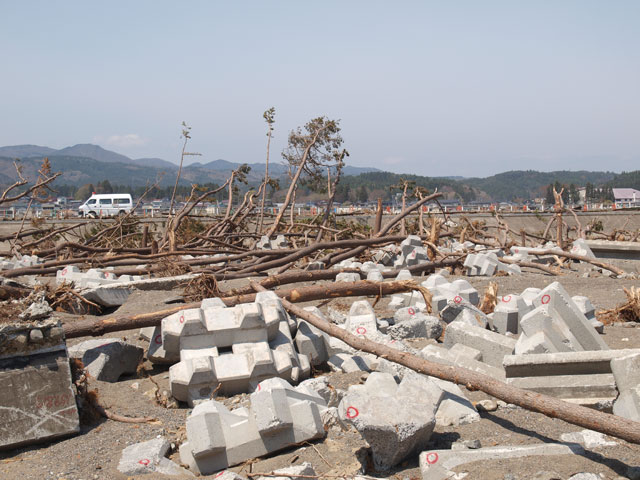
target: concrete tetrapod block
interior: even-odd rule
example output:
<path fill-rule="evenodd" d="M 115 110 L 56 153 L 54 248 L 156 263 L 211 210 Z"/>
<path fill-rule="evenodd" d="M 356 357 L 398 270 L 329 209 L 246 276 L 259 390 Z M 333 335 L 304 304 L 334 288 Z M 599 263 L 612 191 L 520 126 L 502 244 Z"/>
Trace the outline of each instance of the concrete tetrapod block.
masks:
<path fill-rule="evenodd" d="M 521 318 L 520 323 L 520 329 L 522 333 L 519 342 L 522 344 L 519 349 L 524 353 L 528 350 L 532 353 L 559 352 L 578 351 L 584 350 L 570 329 L 554 309 L 546 305 L 540 305 L 532 310 Z M 528 348 L 524 348 L 524 343 L 527 338 L 531 338 L 537 335 L 537 341 L 531 340 L 527 342 Z M 544 337 L 540 337 L 539 333 L 544 333 Z M 537 345 L 532 348 L 532 344 Z"/>
<path fill-rule="evenodd" d="M 335 280 L 337 282 L 355 282 L 360 281 L 361 277 L 358 273 L 340 272 L 342 273 L 337 274 Z"/>
<path fill-rule="evenodd" d="M 290 387 L 272 384 L 269 388 L 258 388 L 250 397 L 251 403 L 249 409 L 241 408 L 230 411 L 222 404 L 211 400 L 197 405 L 187 419 L 187 441 L 180 446 L 181 461 L 198 473 L 206 475 L 260 456 L 277 451 L 297 443 L 323 437 L 324 431 L 320 411 L 322 406 Z"/>
<path fill-rule="evenodd" d="M 539 293 L 533 302 L 534 306 L 546 305 L 551 309 L 553 309 L 578 341 L 583 350 L 608 350 L 609 348 L 571 298 L 559 282 L 553 282 Z"/>
<path fill-rule="evenodd" d="M 378 372 L 373 372 L 364 384 L 350 387 L 338 408 L 341 420 L 354 426 L 371 447 L 373 460 L 377 469 L 388 469 L 397 464 L 414 452 L 424 448 L 430 437 L 435 425 L 435 413 L 443 395 L 442 390 L 426 377 L 418 381 L 414 376 L 407 377 L 397 386 L 392 375 Z"/>
<path fill-rule="evenodd" d="M 164 349 L 160 325 L 155 327 L 151 327 L 152 331 L 149 341 L 149 346 L 147 352 L 147 359 L 154 364 L 173 364 L 180 361 L 180 352 L 168 352 Z"/>
<path fill-rule="evenodd" d="M 420 453 L 419 462 L 423 480 L 443 480 L 454 478 L 455 474 L 451 471 L 457 466 L 476 461 L 498 460 L 535 456 L 584 454 L 584 450 L 580 445 L 571 444 L 548 443 L 536 445 L 503 446 L 463 450 L 433 450 Z"/>
<path fill-rule="evenodd" d="M 326 361 L 329 357 L 327 349 L 328 339 L 326 334 L 307 322 L 299 319 L 297 332 L 295 338 L 295 342 L 299 353 L 307 355 L 312 366 L 318 365 Z M 320 310 L 316 307 L 305 307 L 305 310 L 310 312 L 321 318 L 326 320 Z"/>
<path fill-rule="evenodd" d="M 520 319 L 532 309 L 517 295 L 503 295 L 498 302 L 494 311 L 493 320 L 493 326 L 498 333 L 504 334 L 508 332 L 515 334 L 520 334 Z"/>
<path fill-rule="evenodd" d="M 455 343 L 460 343 L 476 349 L 482 352 L 483 363 L 484 362 L 495 367 L 502 368 L 503 358 L 507 355 L 511 355 L 515 349 L 516 340 L 482 328 L 459 322 L 451 322 L 445 331 L 444 345 L 450 349 Z"/>
<path fill-rule="evenodd" d="M 144 354 L 144 350 L 137 346 L 130 344 L 118 339 L 91 339 L 68 348 L 70 358 L 76 358 L 82 361 L 89 374 L 98 380 L 109 382 L 116 382 L 122 374 L 134 374 Z"/>
<path fill-rule="evenodd" d="M 355 302 L 352 304 L 344 326 L 346 330 L 355 335 L 362 335 L 369 338 L 377 332 L 377 324 L 375 312 L 367 300 L 361 300 Z"/>

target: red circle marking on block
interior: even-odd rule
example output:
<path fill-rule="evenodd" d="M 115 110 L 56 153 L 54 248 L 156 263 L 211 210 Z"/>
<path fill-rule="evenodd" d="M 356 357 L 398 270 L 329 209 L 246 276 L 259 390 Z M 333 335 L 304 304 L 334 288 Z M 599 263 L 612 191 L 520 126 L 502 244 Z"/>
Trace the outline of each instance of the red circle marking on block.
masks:
<path fill-rule="evenodd" d="M 457 305 L 458 304 L 462 302 L 462 297 L 458 296 L 454 297 L 454 301 Z"/>
<path fill-rule="evenodd" d="M 214 478 L 217 478 L 221 476 L 226 472 L 224 470 L 222 471 L 217 474 L 216 474 Z"/>
<path fill-rule="evenodd" d="M 182 323 L 184 323 L 185 320 L 184 315 L 181 315 L 179 318 L 179 322 Z"/>
<path fill-rule="evenodd" d="M 159 345 L 162 344 L 162 339 L 161 334 L 158 334 L 154 339 L 155 343 Z"/>
<path fill-rule="evenodd" d="M 261 391 L 261 384 L 258 384 L 256 391 Z"/>
<path fill-rule="evenodd" d="M 347 408 L 346 413 L 346 417 L 350 419 L 356 418 L 359 414 L 359 410 L 354 407 L 351 406 Z"/>
<path fill-rule="evenodd" d="M 356 333 L 365 335 L 367 331 L 366 328 L 361 326 L 356 329 Z"/>
<path fill-rule="evenodd" d="M 104 272 L 105 277 L 108 278 L 109 276 L 109 272 Z"/>
<path fill-rule="evenodd" d="M 68 268 L 64 268 L 62 271 L 62 275 L 64 276 L 66 275 L 68 270 L 66 269 Z"/>
<path fill-rule="evenodd" d="M 437 462 L 439 458 L 437 453 L 433 452 L 426 454 L 426 460 L 427 464 L 431 465 L 436 463 Z"/>
<path fill-rule="evenodd" d="M 408 313 L 411 315 L 415 315 L 416 312 L 415 311 L 413 308 L 409 307 L 408 309 Z"/>
<path fill-rule="evenodd" d="M 147 466 L 151 463 L 149 459 L 141 459 L 138 463 L 142 465 Z"/>
<path fill-rule="evenodd" d="M 548 304 L 550 301 L 550 296 L 547 294 L 546 294 L 542 297 L 541 302 L 543 304 Z"/>
<path fill-rule="evenodd" d="M 501 301 L 506 303 L 510 301 L 511 299 L 511 295 L 506 295 L 508 296 L 503 296 Z"/>
<path fill-rule="evenodd" d="M 519 251 L 519 249 L 514 249 L 514 253 L 518 253 Z"/>

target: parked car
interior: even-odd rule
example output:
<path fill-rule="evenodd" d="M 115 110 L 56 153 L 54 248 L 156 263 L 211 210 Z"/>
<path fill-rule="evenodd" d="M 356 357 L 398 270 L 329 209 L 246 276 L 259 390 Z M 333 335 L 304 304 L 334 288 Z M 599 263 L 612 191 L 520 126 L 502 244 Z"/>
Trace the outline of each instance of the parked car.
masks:
<path fill-rule="evenodd" d="M 123 215 L 130 212 L 133 208 L 132 198 L 130 194 L 94 194 L 78 208 L 78 213 L 80 217 L 88 217 L 95 218 L 101 216 L 108 216 Z"/>

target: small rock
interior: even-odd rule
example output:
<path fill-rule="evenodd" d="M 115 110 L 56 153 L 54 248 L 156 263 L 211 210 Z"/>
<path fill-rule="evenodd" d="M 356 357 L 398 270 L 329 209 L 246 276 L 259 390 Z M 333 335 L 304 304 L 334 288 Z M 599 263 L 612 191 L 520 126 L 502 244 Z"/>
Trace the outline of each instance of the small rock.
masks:
<path fill-rule="evenodd" d="M 490 399 L 486 399 L 475 403 L 475 405 L 476 409 L 480 412 L 490 412 L 494 411 L 498 409 L 498 403 L 494 400 Z"/>
<path fill-rule="evenodd" d="M 564 442 L 579 443 L 589 449 L 597 447 L 608 446 L 614 446 L 618 443 L 611 441 L 607 441 L 605 437 L 602 433 L 590 430 L 584 430 L 577 432 L 565 433 L 561 435 L 560 439 Z"/>
<path fill-rule="evenodd" d="M 571 476 L 568 480 L 602 480 L 601 476 L 597 474 L 585 472 L 581 472 Z"/>
<path fill-rule="evenodd" d="M 467 440 L 454 442 L 451 446 L 452 451 L 453 450 L 480 449 L 481 448 L 481 444 L 480 440 L 476 439 L 474 440 Z"/>
<path fill-rule="evenodd" d="M 39 329 L 32 329 L 29 334 L 29 341 L 32 343 L 37 343 L 35 344 L 42 343 L 44 339 L 43 332 Z"/>

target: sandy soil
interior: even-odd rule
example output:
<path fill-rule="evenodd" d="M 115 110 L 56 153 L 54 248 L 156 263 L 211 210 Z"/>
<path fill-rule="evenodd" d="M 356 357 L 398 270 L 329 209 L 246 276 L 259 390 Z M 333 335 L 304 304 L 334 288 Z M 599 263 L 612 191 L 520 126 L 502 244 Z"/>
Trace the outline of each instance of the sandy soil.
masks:
<path fill-rule="evenodd" d="M 65 479 L 69 480 L 145 478 L 166 478 L 160 475 L 128 477 L 118 472 L 117 467 L 122 449 L 128 445 L 162 435 L 168 438 L 177 446 L 185 438 L 184 422 L 190 410 L 184 406 L 171 410 L 158 405 L 153 400 L 154 385 L 149 378 L 132 376 L 111 384 L 93 380 L 91 386 L 98 389 L 100 401 L 112 411 L 129 416 L 153 416 L 158 422 L 135 425 L 103 420 L 95 424 L 84 426 L 80 435 L 47 444 L 3 452 L 0 456 L 0 479 Z M 566 478 L 578 472 L 594 472 L 606 479 L 624 478 L 631 467 L 640 466 L 640 447 L 616 439 L 617 446 L 596 448 L 582 455 L 490 461 L 464 465 L 458 468 L 457 472 L 468 472 L 468 479 L 497 479 Z M 453 442 L 460 440 L 480 440 L 483 446 L 534 444 L 559 440 L 561 433 L 582 430 L 559 420 L 517 408 L 504 407 L 490 413 L 482 413 L 480 422 L 457 427 L 436 428 L 431 440 L 431 449 L 449 448 Z M 232 469 L 243 474 L 270 471 L 307 461 L 312 463 L 318 474 L 354 476 L 361 471 L 366 461 L 366 445 L 356 432 L 332 427 L 324 440 L 300 446 Z M 622 287 L 640 286 L 639 280 L 617 280 L 604 277 L 584 278 L 578 272 L 557 278 L 531 272 L 523 276 L 486 278 L 467 278 L 481 293 L 490 281 L 498 282 L 500 294 L 518 293 L 527 287 L 544 287 L 553 280 L 558 279 L 572 295 L 587 295 L 598 309 L 614 307 L 625 299 Z M 640 328 L 619 324 L 605 327 L 604 339 L 613 348 L 640 348 Z M 162 308 L 165 301 L 176 292 L 146 292 L 132 296 L 118 313 L 149 311 Z M 390 472 L 366 472 L 372 475 L 405 479 L 421 478 L 416 455 Z M 349 375 L 329 374 L 330 383 L 338 389 L 362 381 L 366 375 L 358 373 Z M 145 363 L 145 367 L 162 389 L 168 390 L 168 367 L 160 367 Z M 138 338 L 137 330 L 108 335 L 122 338 L 145 347 L 147 342 Z M 321 307 L 336 306 L 347 308 L 357 298 L 335 300 Z M 232 407 L 246 400 L 246 394 L 224 400 Z M 489 397 L 481 392 L 467 392 L 471 401 L 478 401 Z M 381 316 L 388 314 L 385 300 L 376 307 Z M 174 449 L 171 458 L 179 463 L 179 457 Z M 73 339 L 70 345 L 84 339 Z"/>

